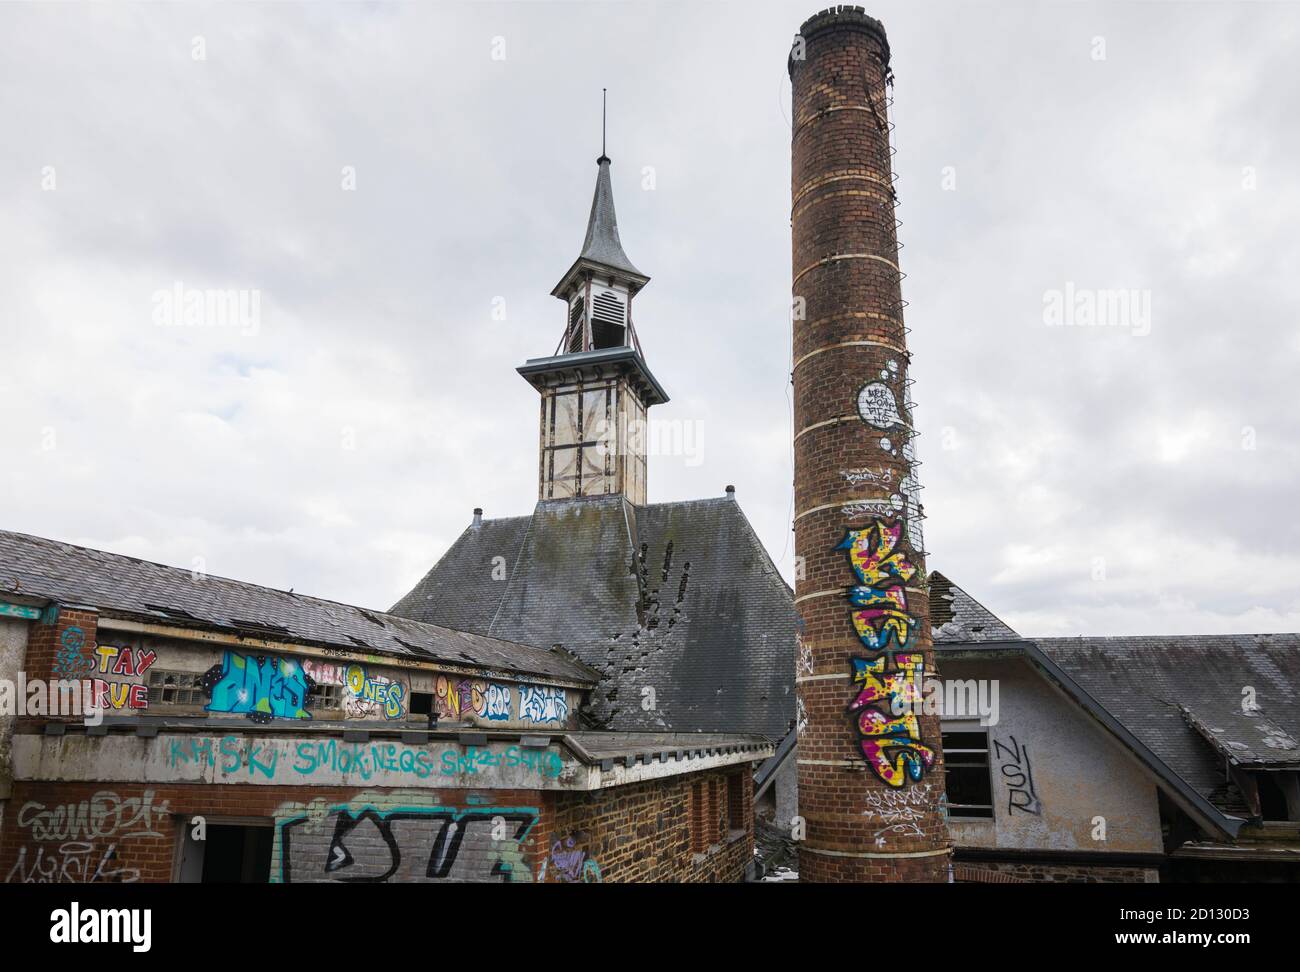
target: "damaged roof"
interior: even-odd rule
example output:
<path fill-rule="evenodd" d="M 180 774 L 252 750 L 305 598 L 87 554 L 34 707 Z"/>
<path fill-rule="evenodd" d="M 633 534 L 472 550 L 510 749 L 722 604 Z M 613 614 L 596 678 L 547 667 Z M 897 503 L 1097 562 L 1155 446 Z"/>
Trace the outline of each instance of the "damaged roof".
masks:
<path fill-rule="evenodd" d="M 1273 768 L 1300 765 L 1300 633 L 1248 635 L 1093 637 L 1033 639 L 1036 645 L 1191 786 L 1218 806 L 1239 809 L 1234 798 L 1228 793 L 1223 761 L 1226 756 L 1244 767 Z"/>
<path fill-rule="evenodd" d="M 602 728 L 624 730 L 725 731 L 782 736 L 794 722 L 794 659 L 797 618 L 791 593 L 734 499 L 724 498 L 633 506 L 620 495 L 539 502 L 531 516 L 487 521 L 468 528 L 425 578 L 392 608 L 393 613 L 537 645 L 560 645 L 603 675 L 591 698 L 592 716 Z M 493 580 L 493 557 L 505 557 L 506 581 Z"/>
<path fill-rule="evenodd" d="M 158 625 L 211 629 L 275 642 L 331 647 L 484 668 L 589 685 L 596 681 L 596 673 L 561 653 L 326 600 L 199 573 L 29 535 L 0 530 L 0 598 L 19 595 L 93 607 L 105 614 Z"/>
<path fill-rule="evenodd" d="M 938 571 L 932 571 L 929 576 L 929 604 L 933 638 L 934 642 L 968 642 L 1011 641 L 1020 637 L 1017 633 L 976 600 Z"/>

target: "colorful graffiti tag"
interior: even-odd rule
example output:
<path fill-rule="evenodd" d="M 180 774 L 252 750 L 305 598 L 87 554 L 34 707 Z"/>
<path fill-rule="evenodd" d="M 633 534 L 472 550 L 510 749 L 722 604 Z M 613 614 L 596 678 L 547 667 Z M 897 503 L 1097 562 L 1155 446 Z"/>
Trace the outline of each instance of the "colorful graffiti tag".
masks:
<path fill-rule="evenodd" d="M 72 679 L 79 679 L 87 676 L 94 670 L 95 664 L 92 658 L 83 653 L 85 642 L 84 630 L 77 626 L 71 626 L 62 631 L 53 666 L 53 674 L 55 678 Z"/>
<path fill-rule="evenodd" d="M 905 584 L 915 576 L 916 570 L 899 548 L 903 524 L 878 520 L 869 527 L 857 530 L 850 529 L 837 549 L 846 549 L 852 566 L 861 584 L 848 588 L 849 601 L 856 609 L 851 615 L 861 643 L 873 651 L 890 651 L 891 639 L 899 651 L 909 647 L 916 621 L 908 612 Z"/>
<path fill-rule="evenodd" d="M 543 861 L 538 876 L 539 883 L 545 883 L 548 879 L 560 883 L 600 883 L 602 879 L 601 870 L 597 862 L 589 856 L 585 848 L 578 845 L 586 839 L 583 835 L 571 835 L 553 842 L 547 859 Z"/>
<path fill-rule="evenodd" d="M 288 815 L 278 823 L 279 873 L 272 878 L 282 883 L 331 881 L 357 883 L 496 880 L 503 882 L 529 882 L 533 878 L 523 861 L 522 846 L 538 819 L 536 807 L 478 807 L 463 810 L 441 807 L 407 807 L 383 811 L 370 806 L 331 808 L 321 821 L 308 812 Z"/>
<path fill-rule="evenodd" d="M 386 719 L 399 719 L 405 717 L 404 688 L 402 683 L 380 676 L 370 677 L 362 665 L 353 664 L 346 667 L 345 684 L 354 697 L 365 704 L 367 713 L 381 709 Z"/>
<path fill-rule="evenodd" d="M 860 751 L 869 768 L 886 784 L 894 788 L 919 779 L 936 762 L 935 752 L 921 741 L 916 709 L 923 697 L 924 655 L 906 651 L 912 646 L 917 622 L 908 611 L 906 584 L 917 572 L 899 548 L 903 525 L 878 520 L 867 529 L 848 530 L 838 549 L 845 549 L 860 584 L 848 588 L 852 620 L 860 641 L 875 654 L 872 658 L 850 657 L 852 679 L 859 692 L 847 707 L 858 729 Z"/>
<path fill-rule="evenodd" d="M 564 722 L 568 716 L 567 698 L 563 689 L 546 686 L 520 685 L 520 718 L 534 723 L 545 722 Z"/>
<path fill-rule="evenodd" d="M 454 720 L 473 714 L 491 721 L 507 720 L 511 717 L 512 695 L 508 686 L 478 680 L 464 679 L 457 681 L 447 676 L 438 676 L 435 685 L 435 704 L 439 717 Z"/>
<path fill-rule="evenodd" d="M 209 696 L 207 711 L 223 713 L 242 713 L 253 722 L 265 723 L 277 718 L 308 720 L 313 717 L 307 710 L 307 698 L 315 683 L 298 662 L 274 656 L 247 656 L 226 650 L 222 663 L 212 667 L 203 675 L 202 684 Z"/>
<path fill-rule="evenodd" d="M 99 675 L 110 675 L 139 680 L 157 660 L 154 651 L 127 646 L 98 645 L 93 650 L 93 655 L 99 659 L 94 669 Z M 97 706 L 103 709 L 147 709 L 149 704 L 147 687 L 141 682 L 110 681 L 99 677 L 92 679 L 92 695 Z"/>

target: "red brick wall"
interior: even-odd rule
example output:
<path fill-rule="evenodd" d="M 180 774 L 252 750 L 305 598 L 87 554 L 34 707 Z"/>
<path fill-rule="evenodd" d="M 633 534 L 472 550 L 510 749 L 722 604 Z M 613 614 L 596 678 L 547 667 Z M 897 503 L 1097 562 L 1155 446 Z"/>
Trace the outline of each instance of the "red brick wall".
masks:
<path fill-rule="evenodd" d="M 799 811 L 808 828 L 800 850 L 800 878 L 814 881 L 947 880 L 949 847 L 940 807 L 944 786 L 938 716 L 916 711 L 916 724 L 890 725 L 888 735 L 908 744 L 895 747 L 871 718 L 895 719 L 887 698 L 864 705 L 850 716 L 848 710 L 866 684 L 854 684 L 852 658 L 883 662 L 882 694 L 888 674 L 901 672 L 895 657 L 919 656 L 927 674 L 934 674 L 922 545 L 910 445 L 911 423 L 887 118 L 888 45 L 882 27 L 856 7 L 819 13 L 804 24 L 789 63 L 793 102 L 792 151 L 796 553 L 803 568 L 796 577 L 796 603 L 802 622 L 797 688 L 799 703 Z M 863 798 L 866 790 L 922 786 L 921 817 L 912 826 L 894 827 L 874 818 Z M 860 638 L 846 589 L 850 586 L 888 612 L 874 623 L 875 646 Z M 897 422 L 858 406 L 860 392 L 868 385 L 902 418 Z M 871 554 L 871 563 L 851 562 L 846 538 Z M 914 759 L 920 780 L 905 775 L 906 759 Z M 897 628 L 885 642 L 886 618 Z"/>
<path fill-rule="evenodd" d="M 602 881 L 616 882 L 736 882 L 743 879 L 746 866 L 753 856 L 753 792 L 751 767 L 744 766 L 647 782 L 590 793 L 557 793 L 556 809 L 545 830 L 548 846 L 547 881 L 585 874 L 589 880 L 596 874 L 584 861 L 592 860 Z M 743 800 L 739 812 L 746 823 L 743 832 L 729 830 L 725 799 L 728 779 L 734 775 L 742 781 L 731 790 Z M 709 839 L 700 852 L 694 849 L 693 834 L 704 833 Z M 692 807 L 692 783 L 700 783 L 702 799 Z M 709 799 L 710 789 L 721 795 L 717 801 Z"/>
<path fill-rule="evenodd" d="M 229 818 L 273 818 L 276 837 L 271 860 L 271 879 L 297 883 L 339 880 L 457 880 L 530 882 L 535 880 L 682 881 L 740 881 L 753 850 L 752 825 L 738 835 L 725 834 L 715 823 L 710 849 L 692 855 L 686 793 L 694 775 L 726 792 L 726 772 L 741 774 L 742 819 L 752 821 L 752 782 L 748 766 L 585 793 L 485 790 L 363 790 L 335 787 L 289 787 L 193 784 L 148 786 L 113 783 L 16 782 L 0 831 L 0 882 L 171 881 L 186 827 L 193 816 L 203 816 L 211 826 Z"/>

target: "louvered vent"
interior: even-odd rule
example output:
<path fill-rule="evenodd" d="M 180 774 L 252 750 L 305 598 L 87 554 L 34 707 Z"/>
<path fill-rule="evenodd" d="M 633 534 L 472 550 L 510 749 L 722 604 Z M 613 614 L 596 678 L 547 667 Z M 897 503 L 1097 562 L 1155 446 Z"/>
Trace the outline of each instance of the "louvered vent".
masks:
<path fill-rule="evenodd" d="M 615 292 L 603 291 L 593 298 L 592 321 L 594 347 L 598 349 L 624 346 L 625 340 L 625 304 Z"/>
<path fill-rule="evenodd" d="M 585 306 L 585 299 L 579 295 L 572 305 L 569 318 L 567 352 L 576 353 L 583 350 L 583 317 Z"/>

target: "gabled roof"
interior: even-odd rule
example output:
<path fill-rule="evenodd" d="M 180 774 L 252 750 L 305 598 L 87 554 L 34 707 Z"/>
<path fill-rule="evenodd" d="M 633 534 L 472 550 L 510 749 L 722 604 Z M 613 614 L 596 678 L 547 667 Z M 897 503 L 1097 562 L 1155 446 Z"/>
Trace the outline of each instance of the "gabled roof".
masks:
<path fill-rule="evenodd" d="M 604 676 L 591 701 L 594 717 L 607 729 L 748 732 L 780 737 L 792 725 L 795 707 L 793 682 L 796 618 L 792 595 L 734 500 L 722 498 L 633 507 L 620 495 L 539 502 L 531 516 L 490 521 L 468 528 L 426 577 L 392 608 L 394 613 L 546 646 L 560 644 Z M 505 556 L 507 580 L 493 580 L 491 557 Z"/>
<path fill-rule="evenodd" d="M 359 653 L 378 653 L 548 678 L 585 685 L 595 682 L 595 674 L 580 663 L 551 651 L 321 599 L 181 569 L 29 535 L 0 530 L 0 598 L 19 596 L 93 607 L 105 615 L 176 628 L 208 629 L 280 643 L 340 648 Z"/>
<path fill-rule="evenodd" d="M 1224 774 L 1224 757 L 1244 766 L 1279 768 L 1300 765 L 1300 634 L 1098 637 L 1035 639 L 1036 644 L 1203 796 L 1223 806 L 1230 806 Z"/>

